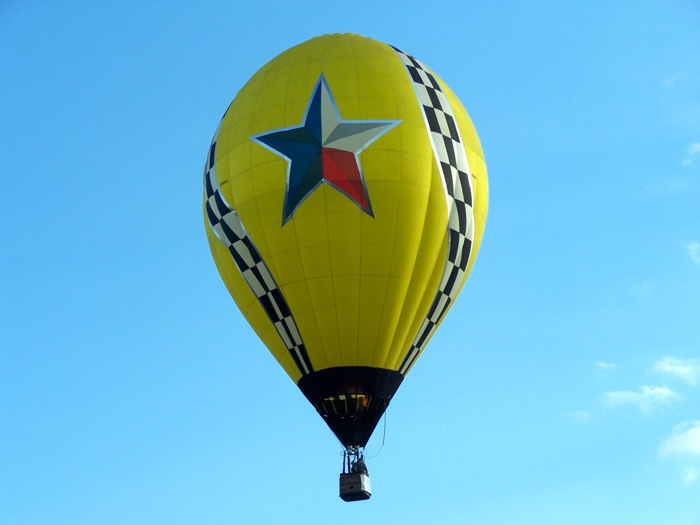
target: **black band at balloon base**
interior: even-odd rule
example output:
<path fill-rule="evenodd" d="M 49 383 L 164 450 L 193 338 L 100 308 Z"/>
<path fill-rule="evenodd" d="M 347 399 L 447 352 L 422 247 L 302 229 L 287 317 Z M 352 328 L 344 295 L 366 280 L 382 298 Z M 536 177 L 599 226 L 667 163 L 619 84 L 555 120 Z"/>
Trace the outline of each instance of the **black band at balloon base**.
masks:
<path fill-rule="evenodd" d="M 298 386 L 344 446 L 364 447 L 369 439 L 404 377 L 397 371 L 379 368 L 353 366 L 355 367 L 336 367 L 313 372 L 305 375 L 298 381 Z"/>

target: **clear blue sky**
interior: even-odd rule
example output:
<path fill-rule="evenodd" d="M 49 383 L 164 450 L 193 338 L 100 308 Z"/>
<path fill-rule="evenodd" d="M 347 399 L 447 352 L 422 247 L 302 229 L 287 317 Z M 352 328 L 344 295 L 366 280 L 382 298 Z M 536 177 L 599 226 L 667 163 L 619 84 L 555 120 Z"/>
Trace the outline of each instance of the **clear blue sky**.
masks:
<path fill-rule="evenodd" d="M 0 247 L 0 522 L 10 525 L 147 524 L 341 524 L 698 525 L 700 516 L 700 3 L 696 0 L 639 1 L 369 2 L 141 2 L 4 0 L 0 5 Z M 342 447 L 243 321 L 221 282 L 209 254 L 201 214 L 201 174 L 207 148 L 221 115 L 247 78 L 278 53 L 315 35 L 334 32 L 360 33 L 397 46 L 421 59 L 444 79 L 465 104 L 479 132 L 490 172 L 491 204 L 482 251 L 458 303 L 400 389 L 388 411 L 384 447 L 382 422 L 367 449 L 374 496 L 368 503 L 344 504 L 336 494 Z"/>

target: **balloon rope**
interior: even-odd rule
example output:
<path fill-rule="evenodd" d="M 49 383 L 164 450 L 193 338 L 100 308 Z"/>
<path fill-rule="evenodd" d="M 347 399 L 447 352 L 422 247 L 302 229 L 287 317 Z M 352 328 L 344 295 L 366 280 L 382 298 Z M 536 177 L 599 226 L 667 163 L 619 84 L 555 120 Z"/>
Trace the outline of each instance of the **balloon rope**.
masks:
<path fill-rule="evenodd" d="M 383 428 L 383 432 L 382 443 L 380 447 L 374 455 L 370 456 L 368 456 L 368 459 L 372 459 L 378 456 L 381 451 L 383 448 L 385 443 L 386 433 L 386 431 L 387 411 L 385 411 L 383 415 L 384 423 Z"/>

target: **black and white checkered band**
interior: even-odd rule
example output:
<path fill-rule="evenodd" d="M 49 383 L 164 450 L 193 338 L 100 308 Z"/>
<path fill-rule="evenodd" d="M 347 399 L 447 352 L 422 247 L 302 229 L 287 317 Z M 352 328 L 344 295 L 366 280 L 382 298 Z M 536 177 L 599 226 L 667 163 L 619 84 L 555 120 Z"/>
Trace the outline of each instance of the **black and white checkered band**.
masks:
<path fill-rule="evenodd" d="M 464 278 L 471 253 L 474 231 L 473 200 L 469 167 L 457 123 L 446 95 L 429 69 L 418 60 L 396 48 L 394 48 L 407 70 L 413 83 L 425 120 L 434 155 L 442 174 L 448 210 L 447 255 L 439 288 L 423 323 L 399 369 L 402 374 L 407 373 L 423 349 L 425 343 L 431 335 L 454 299 Z"/>
<path fill-rule="evenodd" d="M 226 246 L 242 276 L 254 294 L 277 331 L 302 375 L 313 372 L 313 368 L 294 318 L 280 288 L 277 284 L 270 271 L 245 229 L 237 214 L 226 201 L 220 191 L 215 171 L 215 156 L 217 133 L 210 147 L 204 171 L 204 187 L 206 202 L 206 211 L 209 224 L 217 238 Z"/>

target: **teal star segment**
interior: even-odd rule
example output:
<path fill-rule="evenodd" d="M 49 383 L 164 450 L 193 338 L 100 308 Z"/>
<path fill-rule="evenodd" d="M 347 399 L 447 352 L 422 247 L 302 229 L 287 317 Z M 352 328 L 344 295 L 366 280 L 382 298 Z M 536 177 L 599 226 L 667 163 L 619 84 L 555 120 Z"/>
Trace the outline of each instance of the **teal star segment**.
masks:
<path fill-rule="evenodd" d="M 324 182 L 343 193 L 365 212 L 373 216 L 371 205 L 358 155 L 381 136 L 399 123 L 399 121 L 347 121 L 342 119 L 325 78 L 322 74 L 315 85 L 301 125 L 258 134 L 250 138 L 288 161 L 287 182 L 283 211 L 283 225 L 290 220 L 303 201 Z"/>

